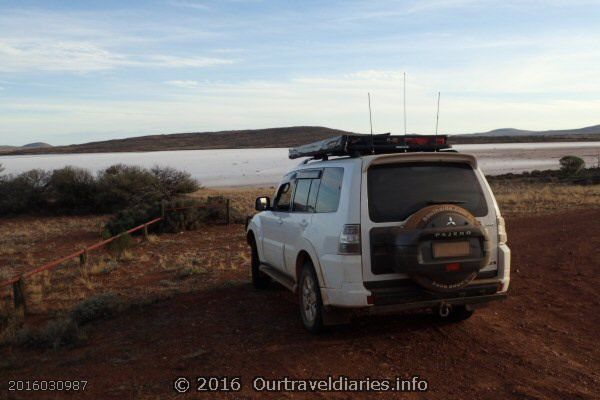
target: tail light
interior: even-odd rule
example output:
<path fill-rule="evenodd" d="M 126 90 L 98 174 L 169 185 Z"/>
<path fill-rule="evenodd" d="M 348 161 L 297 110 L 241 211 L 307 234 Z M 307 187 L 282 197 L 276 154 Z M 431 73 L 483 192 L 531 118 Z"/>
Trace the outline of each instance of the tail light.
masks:
<path fill-rule="evenodd" d="M 348 224 L 343 226 L 343 230 L 340 236 L 339 243 L 339 254 L 361 254 L 360 224 Z"/>
<path fill-rule="evenodd" d="M 498 244 L 503 244 L 507 242 L 507 235 L 505 226 L 505 222 L 503 217 L 499 216 L 500 217 L 497 217 L 498 240 Z"/>

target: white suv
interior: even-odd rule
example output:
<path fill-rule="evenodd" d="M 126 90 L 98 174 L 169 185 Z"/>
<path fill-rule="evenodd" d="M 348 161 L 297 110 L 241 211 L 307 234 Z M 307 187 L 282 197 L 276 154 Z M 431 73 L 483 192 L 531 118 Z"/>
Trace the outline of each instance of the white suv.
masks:
<path fill-rule="evenodd" d="M 290 150 L 291 158 L 309 155 L 319 158 L 306 160 L 285 176 L 279 185 L 272 204 L 267 196 L 256 200 L 257 213 L 247 226 L 247 238 L 252 254 L 252 280 L 255 288 L 264 288 L 272 278 L 298 294 L 303 325 L 314 334 L 325 325 L 345 321 L 354 314 L 420 309 L 432 309 L 442 318 L 452 321 L 464 320 L 472 315 L 474 309 L 492 300 L 504 298 L 509 285 L 510 256 L 503 219 L 491 190 L 474 156 L 439 150 L 449 147 L 437 135 L 430 146 L 422 145 L 430 137 L 418 136 L 417 147 L 411 147 L 412 137 L 376 136 L 379 144 L 383 139 L 388 146 L 374 145 L 374 139 L 367 136 L 345 136 Z M 353 140 L 357 144 L 353 147 L 346 143 Z"/>

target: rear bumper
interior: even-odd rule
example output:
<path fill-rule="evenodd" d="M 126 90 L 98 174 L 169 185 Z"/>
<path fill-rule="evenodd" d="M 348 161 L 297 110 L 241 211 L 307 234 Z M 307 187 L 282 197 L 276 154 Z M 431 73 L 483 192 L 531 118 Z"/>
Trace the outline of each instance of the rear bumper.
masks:
<path fill-rule="evenodd" d="M 405 310 L 434 307 L 444 303 L 453 305 L 480 304 L 505 298 L 507 294 L 501 290 L 503 285 L 501 281 L 472 284 L 455 292 L 449 293 L 433 293 L 422 288 L 408 279 L 393 281 L 368 282 L 358 285 L 345 285 L 340 289 L 333 289 L 321 288 L 325 305 L 334 307 L 351 308 L 364 308 L 374 313 L 388 309 Z"/>
<path fill-rule="evenodd" d="M 372 292 L 372 304 L 376 306 L 382 306 L 402 304 L 423 304 L 455 301 L 455 302 L 466 301 L 473 298 L 484 297 L 495 295 L 501 291 L 501 285 L 497 283 L 473 284 L 467 286 L 457 291 L 449 293 L 439 293 L 427 291 L 419 286 L 411 280 L 402 280 L 394 282 L 386 282 L 384 286 L 378 282 L 366 282 L 364 286 Z"/>
<path fill-rule="evenodd" d="M 497 294 L 470 297 L 456 298 L 440 299 L 398 304 L 393 304 L 376 306 L 365 309 L 366 313 L 371 315 L 384 314 L 417 309 L 432 308 L 446 304 L 455 306 L 458 305 L 470 305 L 473 309 L 483 305 L 486 303 L 497 300 L 502 300 L 507 297 L 507 293 L 495 293 Z"/>

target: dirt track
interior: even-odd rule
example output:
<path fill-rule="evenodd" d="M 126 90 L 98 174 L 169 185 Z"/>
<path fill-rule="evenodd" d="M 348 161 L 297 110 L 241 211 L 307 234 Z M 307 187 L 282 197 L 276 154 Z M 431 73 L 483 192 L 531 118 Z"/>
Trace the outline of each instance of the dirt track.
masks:
<path fill-rule="evenodd" d="M 335 328 L 320 337 L 310 336 L 301 327 L 294 296 L 285 290 L 254 291 L 246 284 L 199 291 L 175 297 L 136 311 L 131 310 L 112 320 L 98 322 L 92 329 L 88 343 L 79 348 L 40 352 L 34 350 L 12 354 L 25 361 L 14 370 L 0 369 L 1 397 L 8 397 L 7 382 L 11 379 L 87 378 L 89 383 L 85 394 L 91 398 L 180 398 L 172 391 L 172 381 L 179 376 L 242 376 L 244 390 L 238 394 L 198 394 L 197 398 L 254 398 L 250 380 L 255 376 L 280 377 L 313 377 L 340 376 L 386 378 L 417 375 L 429 381 L 429 393 L 397 395 L 404 398 L 449 399 L 469 398 L 488 399 L 514 398 L 525 399 L 596 399 L 600 392 L 600 348 L 597 336 L 600 330 L 600 255 L 599 210 L 508 219 L 509 243 L 513 251 L 513 276 L 509 299 L 479 311 L 468 321 L 458 325 L 437 324 L 431 316 L 423 314 L 370 318 Z M 271 398 L 353 398 L 352 393 L 277 393 Z M 41 398 L 22 392 L 13 398 Z M 379 398 L 394 397 L 388 393 Z"/>

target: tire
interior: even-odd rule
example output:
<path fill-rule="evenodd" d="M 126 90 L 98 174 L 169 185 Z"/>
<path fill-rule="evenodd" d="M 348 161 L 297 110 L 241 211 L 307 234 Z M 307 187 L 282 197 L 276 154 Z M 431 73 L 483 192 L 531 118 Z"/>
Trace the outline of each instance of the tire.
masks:
<path fill-rule="evenodd" d="M 251 268 L 252 284 L 255 289 L 262 290 L 267 288 L 269 283 L 269 279 L 267 275 L 260 271 L 260 261 L 255 241 L 253 237 L 250 242 L 251 252 Z"/>
<path fill-rule="evenodd" d="M 434 310 L 435 315 L 442 321 L 452 323 L 457 323 L 468 319 L 474 314 L 474 310 L 469 310 L 463 305 L 453 306 L 450 312 L 447 317 L 443 317 L 439 315 L 439 309 Z"/>
<path fill-rule="evenodd" d="M 310 262 L 306 262 L 301 270 L 298 290 L 301 319 L 304 326 L 311 334 L 319 334 L 323 329 L 323 305 L 317 277 L 314 268 Z"/>
<path fill-rule="evenodd" d="M 389 236 L 393 238 L 391 243 L 387 240 L 394 250 L 395 260 L 393 267 L 395 272 L 408 274 L 413 281 L 428 291 L 443 293 L 454 293 L 467 285 L 476 278 L 479 271 L 489 263 L 491 246 L 488 234 L 486 230 L 472 213 L 460 206 L 453 204 L 439 204 L 425 207 L 410 216 L 401 230 L 389 230 Z M 459 241 L 468 245 L 467 253 L 456 256 L 449 255 L 436 257 L 433 251 L 424 251 L 424 249 L 434 250 L 438 242 L 449 243 Z M 381 233 L 382 238 L 387 237 Z"/>

